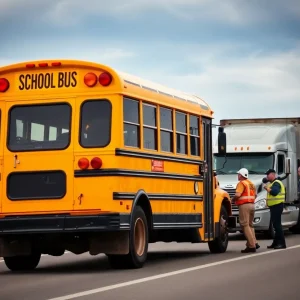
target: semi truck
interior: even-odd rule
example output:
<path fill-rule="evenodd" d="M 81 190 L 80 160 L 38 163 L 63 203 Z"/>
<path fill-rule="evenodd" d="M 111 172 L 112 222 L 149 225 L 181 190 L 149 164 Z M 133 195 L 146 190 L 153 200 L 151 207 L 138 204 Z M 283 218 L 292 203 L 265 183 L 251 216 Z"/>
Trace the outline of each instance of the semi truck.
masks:
<path fill-rule="evenodd" d="M 234 196 L 238 178 L 237 173 L 239 169 L 243 167 L 249 169 L 249 179 L 256 185 L 257 195 L 255 202 L 255 208 L 254 227 L 256 232 L 264 233 L 266 238 L 273 238 L 275 233 L 270 218 L 270 212 L 266 203 L 266 199 L 267 193 L 263 187 L 264 182 L 267 182 L 265 172 L 270 168 L 275 169 L 278 177 L 283 183 L 286 189 L 286 196 L 282 218 L 282 225 L 284 229 L 298 234 L 300 229 L 299 214 L 299 195 L 297 189 L 297 183 L 299 179 L 297 169 L 300 165 L 300 118 L 259 118 L 257 119 L 226 119 L 220 120 L 220 126 L 223 127 L 227 138 L 227 148 L 225 154 L 218 154 L 218 140 L 214 146 L 214 167 L 219 182 L 220 188 L 228 192 L 230 197 Z M 236 217 L 235 228 L 230 228 L 230 232 L 241 232 L 238 215 L 238 206 L 232 205 L 233 215 Z"/>

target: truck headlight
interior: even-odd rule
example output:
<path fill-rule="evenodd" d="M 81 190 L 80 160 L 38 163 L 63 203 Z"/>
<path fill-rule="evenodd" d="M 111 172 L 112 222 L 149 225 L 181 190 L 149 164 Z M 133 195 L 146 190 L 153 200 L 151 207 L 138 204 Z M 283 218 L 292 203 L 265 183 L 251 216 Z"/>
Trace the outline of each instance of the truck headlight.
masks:
<path fill-rule="evenodd" d="M 267 200 L 263 199 L 258 201 L 255 203 L 255 208 L 256 210 L 261 209 L 267 208 L 266 207 L 266 201 Z"/>

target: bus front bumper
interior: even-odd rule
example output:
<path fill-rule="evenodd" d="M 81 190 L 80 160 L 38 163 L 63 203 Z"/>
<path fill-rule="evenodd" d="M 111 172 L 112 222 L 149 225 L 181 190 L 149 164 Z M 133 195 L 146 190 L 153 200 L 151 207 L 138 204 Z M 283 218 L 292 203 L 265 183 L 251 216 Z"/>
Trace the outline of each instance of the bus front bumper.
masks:
<path fill-rule="evenodd" d="M 257 210 L 255 211 L 254 220 L 254 227 L 255 231 L 266 231 L 269 229 L 270 221 L 270 213 L 269 209 L 263 209 L 261 210 Z M 229 224 L 228 232 L 233 233 L 238 232 L 236 231 L 241 231 L 242 229 L 239 223 L 239 211 L 237 210 L 233 210 L 232 212 L 232 216 L 235 217 L 236 221 Z M 233 224 L 233 226 L 230 225 Z"/>

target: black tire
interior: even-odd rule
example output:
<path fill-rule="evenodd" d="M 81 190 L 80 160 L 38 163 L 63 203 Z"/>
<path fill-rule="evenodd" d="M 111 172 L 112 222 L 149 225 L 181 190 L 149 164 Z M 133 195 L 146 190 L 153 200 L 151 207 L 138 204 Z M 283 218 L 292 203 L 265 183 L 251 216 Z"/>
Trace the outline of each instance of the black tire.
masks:
<path fill-rule="evenodd" d="M 226 252 L 228 245 L 229 238 L 229 234 L 227 230 L 228 216 L 227 210 L 226 209 L 224 205 L 222 205 L 221 208 L 220 212 L 219 227 L 219 236 L 214 239 L 213 241 L 209 241 L 208 244 L 211 253 L 222 253 Z"/>
<path fill-rule="evenodd" d="M 41 255 L 41 253 L 33 253 L 30 255 L 22 256 L 4 257 L 4 261 L 8 269 L 12 271 L 30 271 L 35 269 L 38 265 L 40 261 Z"/>
<path fill-rule="evenodd" d="M 266 231 L 264 231 L 264 237 L 267 239 L 274 239 L 275 237 L 275 232 L 272 222 L 270 221 L 269 229 Z"/>
<path fill-rule="evenodd" d="M 147 220 L 145 214 L 143 210 L 140 206 L 136 206 L 133 213 L 132 223 L 130 227 L 129 240 L 129 253 L 126 255 L 107 255 L 109 262 L 110 266 L 115 269 L 122 269 L 126 268 L 131 269 L 142 268 L 147 259 L 148 245 L 148 227 Z"/>

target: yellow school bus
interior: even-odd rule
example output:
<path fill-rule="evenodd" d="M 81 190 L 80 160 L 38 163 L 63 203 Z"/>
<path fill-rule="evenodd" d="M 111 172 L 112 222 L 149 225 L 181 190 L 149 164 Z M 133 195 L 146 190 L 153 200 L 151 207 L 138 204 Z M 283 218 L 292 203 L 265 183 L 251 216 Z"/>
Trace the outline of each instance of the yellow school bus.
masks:
<path fill-rule="evenodd" d="M 229 195 L 218 187 L 212 168 L 212 119 L 213 113 L 208 104 L 198 97 L 184 93 L 120 72 L 102 64 L 72 60 L 44 60 L 14 64 L 0 68 L 1 145 L 0 150 L 1 165 L 0 206 L 0 254 L 11 271 L 35 269 L 38 265 L 42 253 L 58 257 L 68 251 L 77 254 L 88 252 L 92 255 L 105 253 L 112 268 L 140 268 L 146 263 L 149 242 L 176 242 L 207 243 L 212 253 L 226 252 L 229 234 L 226 229 L 231 217 L 231 204 Z M 220 128 L 219 137 L 219 152 L 226 152 L 226 135 Z"/>

